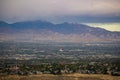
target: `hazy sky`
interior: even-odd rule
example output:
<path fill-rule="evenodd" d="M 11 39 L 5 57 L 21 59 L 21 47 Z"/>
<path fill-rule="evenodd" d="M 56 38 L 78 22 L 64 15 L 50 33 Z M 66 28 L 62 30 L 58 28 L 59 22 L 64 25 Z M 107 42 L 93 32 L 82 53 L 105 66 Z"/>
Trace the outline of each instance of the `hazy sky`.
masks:
<path fill-rule="evenodd" d="M 103 28 L 110 31 L 120 31 L 120 23 L 82 23 L 88 25 L 92 27 L 98 27 Z"/>
<path fill-rule="evenodd" d="M 0 0 L 0 20 L 2 20 L 10 22 L 22 21 L 31 20 L 45 20 L 55 22 L 62 22 L 66 21 L 75 22 L 119 22 L 120 20 L 120 0 Z"/>

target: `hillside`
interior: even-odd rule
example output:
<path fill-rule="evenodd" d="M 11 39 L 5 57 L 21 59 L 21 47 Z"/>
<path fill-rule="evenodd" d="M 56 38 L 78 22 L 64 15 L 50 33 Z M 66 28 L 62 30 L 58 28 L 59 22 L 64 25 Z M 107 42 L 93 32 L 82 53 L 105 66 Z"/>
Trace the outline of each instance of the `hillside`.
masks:
<path fill-rule="evenodd" d="M 31 42 L 42 41 L 65 42 L 95 42 L 112 41 L 120 41 L 120 32 L 114 32 L 108 31 L 104 29 L 98 28 L 94 28 L 86 25 L 74 23 L 68 23 L 54 24 L 49 22 L 43 21 L 37 20 L 39 21 L 30 21 L 18 22 L 11 24 L 5 23 L 7 22 L 0 21 L 0 40 L 3 41 L 29 41 Z"/>

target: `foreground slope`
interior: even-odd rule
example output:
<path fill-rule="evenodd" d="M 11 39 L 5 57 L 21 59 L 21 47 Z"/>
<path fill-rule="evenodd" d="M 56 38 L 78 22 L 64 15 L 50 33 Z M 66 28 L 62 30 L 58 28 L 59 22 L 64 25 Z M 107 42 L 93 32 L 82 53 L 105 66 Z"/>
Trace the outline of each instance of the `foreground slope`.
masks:
<path fill-rule="evenodd" d="M 76 74 L 71 74 L 57 75 L 44 74 L 38 75 L 34 75 L 24 76 L 12 75 L 4 76 L 0 76 L 0 80 L 120 80 L 120 77 L 118 76 L 105 75 L 97 74 L 82 74 L 74 73 Z"/>

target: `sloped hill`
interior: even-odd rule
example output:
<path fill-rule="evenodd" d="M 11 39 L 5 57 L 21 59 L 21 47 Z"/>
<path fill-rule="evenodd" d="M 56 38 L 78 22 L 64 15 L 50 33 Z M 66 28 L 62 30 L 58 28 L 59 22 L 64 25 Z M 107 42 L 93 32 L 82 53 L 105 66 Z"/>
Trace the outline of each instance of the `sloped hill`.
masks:
<path fill-rule="evenodd" d="M 104 29 L 98 28 L 94 28 L 86 25 L 80 24 L 67 23 L 55 24 L 49 22 L 37 20 L 38 21 L 32 21 L 18 22 L 11 24 L 5 23 L 7 22 L 0 21 L 0 40 L 5 40 L 10 41 L 8 40 L 23 41 L 49 41 L 66 42 L 91 42 L 98 41 L 96 42 L 103 41 L 120 41 L 120 32 L 111 32 Z"/>

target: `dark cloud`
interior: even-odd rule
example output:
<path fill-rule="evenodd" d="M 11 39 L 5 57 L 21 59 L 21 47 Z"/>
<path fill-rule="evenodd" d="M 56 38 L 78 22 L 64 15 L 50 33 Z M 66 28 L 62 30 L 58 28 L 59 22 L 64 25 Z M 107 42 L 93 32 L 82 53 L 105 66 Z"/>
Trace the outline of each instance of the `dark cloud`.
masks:
<path fill-rule="evenodd" d="M 97 21 L 95 20 L 102 21 L 100 20 L 107 21 L 113 21 L 111 20 L 112 18 L 114 22 L 115 21 L 119 21 L 120 13 L 120 4 L 119 6 L 120 0 L 0 0 L 0 18 L 1 20 L 5 20 L 10 22 L 28 20 L 33 20 L 40 19 L 44 20 L 59 21 L 64 21 L 68 20 L 73 21 L 71 20 L 78 21 Z M 90 18 L 89 19 L 89 20 L 86 19 Z"/>

